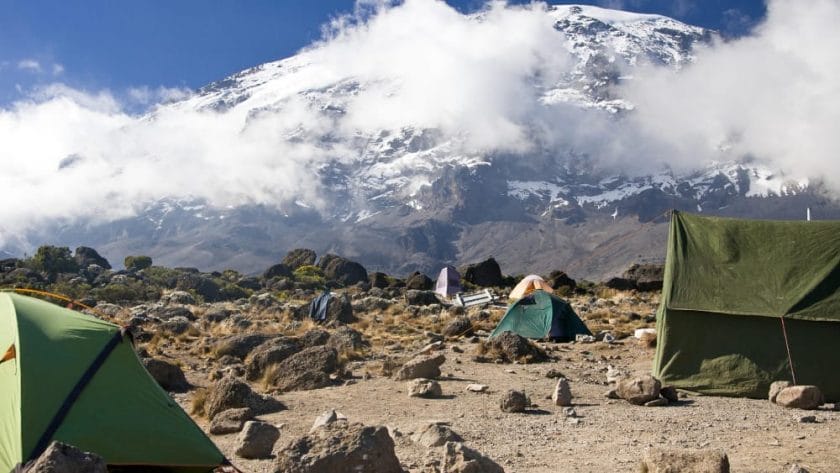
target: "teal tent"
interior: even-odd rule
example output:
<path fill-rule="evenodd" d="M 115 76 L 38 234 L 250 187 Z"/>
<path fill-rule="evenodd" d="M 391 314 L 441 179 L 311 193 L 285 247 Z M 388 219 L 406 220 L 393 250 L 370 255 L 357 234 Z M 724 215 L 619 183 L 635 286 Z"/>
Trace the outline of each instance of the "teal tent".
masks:
<path fill-rule="evenodd" d="M 536 339 L 543 338 L 547 336 L 554 340 L 561 341 L 569 341 L 574 340 L 577 334 L 592 335 L 584 323 L 576 314 L 569 304 L 558 297 L 542 290 L 538 290 L 514 302 L 509 306 L 505 315 L 491 334 L 491 338 L 507 331 L 516 333 L 524 337 Z"/>

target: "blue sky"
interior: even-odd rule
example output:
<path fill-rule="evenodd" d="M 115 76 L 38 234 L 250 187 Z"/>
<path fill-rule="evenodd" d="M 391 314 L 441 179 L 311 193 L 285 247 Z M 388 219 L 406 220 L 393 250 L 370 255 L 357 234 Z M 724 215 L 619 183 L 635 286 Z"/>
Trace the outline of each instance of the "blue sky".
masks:
<path fill-rule="evenodd" d="M 39 85 L 59 82 L 78 89 L 93 91 L 107 89 L 118 95 L 147 88 L 196 88 L 251 66 L 288 56 L 321 37 L 321 27 L 332 18 L 353 10 L 354 0 L 255 0 L 251 1 L 217 0 L 154 0 L 132 1 L 98 0 L 0 0 L 0 106 L 15 101 Z M 668 15 L 689 23 L 719 30 L 731 36 L 743 35 L 765 15 L 763 0 L 600 0 L 583 3 Z M 448 0 L 450 4 L 462 11 L 470 11 L 483 6 L 483 0 Z"/>

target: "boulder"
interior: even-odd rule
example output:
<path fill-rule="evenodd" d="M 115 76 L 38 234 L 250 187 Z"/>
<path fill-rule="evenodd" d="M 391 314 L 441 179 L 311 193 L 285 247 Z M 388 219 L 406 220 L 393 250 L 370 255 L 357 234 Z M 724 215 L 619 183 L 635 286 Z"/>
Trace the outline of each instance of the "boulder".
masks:
<path fill-rule="evenodd" d="M 473 335 L 473 328 L 471 320 L 467 317 L 462 315 L 455 318 L 443 331 L 443 335 L 448 337 L 471 336 Z"/>
<path fill-rule="evenodd" d="M 47 448 L 35 461 L 31 466 L 26 467 L 24 471 L 27 473 L 107 473 L 107 468 L 104 459 L 94 453 L 84 452 L 73 446 L 62 443 L 54 440 Z"/>
<path fill-rule="evenodd" d="M 552 394 L 552 400 L 555 406 L 570 406 L 572 403 L 572 396 L 569 383 L 566 378 L 559 378 Z"/>
<path fill-rule="evenodd" d="M 371 345 L 365 338 L 362 333 L 348 326 L 341 326 L 330 335 L 326 345 L 336 349 L 339 352 L 357 352 Z"/>
<path fill-rule="evenodd" d="M 687 473 L 729 473 L 730 469 L 728 457 L 725 452 L 718 450 L 698 450 L 650 447 L 645 451 L 640 468 L 641 473 L 670 473 L 674 472 Z"/>
<path fill-rule="evenodd" d="M 425 355 L 417 356 L 407 362 L 398 370 L 394 376 L 394 380 L 406 380 L 419 378 L 432 379 L 439 377 L 441 372 L 439 367 L 447 360 L 443 354 L 436 354 L 434 355 Z"/>
<path fill-rule="evenodd" d="M 196 303 L 195 297 L 190 293 L 185 291 L 173 291 L 161 297 L 161 302 L 172 304 L 192 305 Z"/>
<path fill-rule="evenodd" d="M 339 421 L 346 422 L 347 420 L 346 416 L 338 412 L 333 409 L 330 409 L 317 417 L 313 423 L 312 427 L 310 428 L 310 432 L 314 430 Z"/>
<path fill-rule="evenodd" d="M 439 304 L 440 302 L 436 294 L 432 291 L 410 290 L 405 291 L 405 297 L 407 305 L 414 306 L 424 306 L 436 304 Z"/>
<path fill-rule="evenodd" d="M 302 266 L 311 266 L 315 264 L 316 258 L 316 252 L 310 249 L 299 248 L 289 251 L 281 262 L 293 271 Z"/>
<path fill-rule="evenodd" d="M 308 434 L 295 440 L 278 452 L 274 472 L 279 473 L 328 473 L 343 472 L 366 473 L 404 473 L 394 450 L 394 443 L 385 427 L 379 426 L 364 426 L 360 424 L 331 423 L 315 430 Z"/>
<path fill-rule="evenodd" d="M 406 289 L 415 290 L 432 290 L 434 285 L 434 281 L 426 275 L 419 272 L 415 272 L 407 277 L 405 285 Z"/>
<path fill-rule="evenodd" d="M 444 456 L 441 473 L 504 473 L 504 469 L 497 463 L 477 451 L 467 447 L 459 442 L 447 442 L 444 447 Z"/>
<path fill-rule="evenodd" d="M 490 350 L 496 353 L 501 360 L 508 363 L 517 362 L 540 362 L 548 360 L 548 355 L 541 349 L 522 336 L 508 331 L 500 334 L 490 339 L 486 343 Z"/>
<path fill-rule="evenodd" d="M 664 265 L 660 264 L 634 264 L 623 273 L 623 278 L 632 281 L 636 289 L 640 291 L 661 291 L 664 279 Z"/>
<path fill-rule="evenodd" d="M 245 368 L 246 379 L 253 381 L 262 378 L 270 367 L 283 361 L 301 350 L 302 346 L 298 340 L 291 337 L 280 336 L 268 340 L 253 349 L 244 364 Z"/>
<path fill-rule="evenodd" d="M 172 392 L 186 392 L 190 387 L 182 370 L 179 366 L 160 359 L 150 358 L 145 358 L 142 362 L 149 373 L 158 383 L 164 390 Z"/>
<path fill-rule="evenodd" d="M 198 295 L 202 297 L 205 302 L 214 302 L 219 300 L 220 296 L 220 286 L 211 278 L 198 273 L 186 272 L 178 276 L 176 284 L 176 289 L 186 291 L 193 291 Z"/>
<path fill-rule="evenodd" d="M 224 435 L 241 431 L 246 421 L 253 419 L 254 415 L 252 410 L 248 407 L 228 409 L 219 413 L 212 419 L 209 428 L 209 433 L 216 435 Z"/>
<path fill-rule="evenodd" d="M 603 285 L 608 288 L 625 291 L 635 289 L 635 282 L 631 280 L 621 277 L 613 277 L 603 282 Z"/>
<path fill-rule="evenodd" d="M 167 320 L 178 317 L 181 317 L 191 321 L 196 320 L 196 317 L 189 308 L 182 306 L 158 306 L 152 308 L 149 313 L 150 316 L 163 320 Z"/>
<path fill-rule="evenodd" d="M 390 282 L 387 275 L 381 272 L 374 272 L 369 274 L 369 282 L 372 288 L 378 288 L 383 289 L 389 287 Z"/>
<path fill-rule="evenodd" d="M 823 395 L 817 386 L 809 385 L 795 385 L 783 389 L 776 395 L 776 404 L 789 408 L 808 409 L 808 410 L 815 409 L 825 403 Z"/>
<path fill-rule="evenodd" d="M 639 377 L 620 380 L 617 385 L 617 394 L 622 398 L 635 405 L 641 405 L 654 400 L 660 397 L 660 393 L 661 385 L 660 381 L 649 375 L 644 375 Z"/>
<path fill-rule="evenodd" d="M 239 279 L 236 283 L 237 286 L 254 291 L 260 290 L 262 288 L 262 284 L 258 278 L 253 276 L 247 276 Z"/>
<path fill-rule="evenodd" d="M 493 257 L 476 264 L 471 264 L 461 269 L 461 273 L 464 280 L 478 286 L 487 287 L 491 287 L 502 286 L 504 282 L 500 267 Z"/>
<path fill-rule="evenodd" d="M 417 378 L 408 382 L 407 389 L 409 397 L 436 398 L 442 396 L 442 390 L 440 385 L 437 381 L 421 378 Z"/>
<path fill-rule="evenodd" d="M 97 265 L 104 269 L 112 269 L 112 267 L 108 261 L 98 253 L 95 249 L 83 246 L 75 248 L 74 259 L 78 266 L 80 268 L 84 269 L 93 264 Z"/>
<path fill-rule="evenodd" d="M 331 385 L 333 381 L 330 375 L 336 372 L 339 368 L 337 351 L 332 347 L 316 346 L 302 350 L 276 365 L 266 373 L 265 379 L 267 383 L 281 391 L 306 390 L 317 389 Z"/>
<path fill-rule="evenodd" d="M 331 337 L 330 333 L 321 329 L 313 329 L 308 331 L 298 338 L 298 340 L 302 348 L 308 348 L 325 345 L 327 344 Z"/>
<path fill-rule="evenodd" d="M 333 281 L 345 286 L 349 286 L 363 281 L 367 281 L 368 275 L 364 267 L 360 264 L 332 254 L 328 254 L 321 257 L 318 265 L 323 271 L 325 276 L 328 280 Z"/>
<path fill-rule="evenodd" d="M 524 412 L 526 408 L 531 404 L 526 394 L 523 392 L 510 389 L 500 398 L 500 408 L 503 412 L 514 413 Z"/>
<path fill-rule="evenodd" d="M 546 281 L 548 282 L 550 286 L 556 290 L 562 287 L 567 287 L 572 290 L 576 289 L 576 281 L 570 277 L 563 271 L 552 271 Z"/>
<path fill-rule="evenodd" d="M 343 323 L 354 323 L 356 320 L 353 314 L 352 304 L 350 298 L 347 294 L 341 294 L 331 297 L 327 306 L 327 317 L 326 321 L 337 321 Z"/>
<path fill-rule="evenodd" d="M 293 277 L 293 270 L 288 266 L 282 263 L 273 265 L 264 271 L 263 276 L 264 280 L 269 280 L 278 277 L 289 278 Z"/>
<path fill-rule="evenodd" d="M 227 375 L 215 384 L 208 395 L 205 405 L 205 411 L 209 419 L 213 420 L 216 415 L 228 409 L 249 407 L 256 415 L 282 410 L 286 407 L 279 401 L 268 396 L 264 396 L 256 393 L 245 383 Z"/>
<path fill-rule="evenodd" d="M 778 394 L 784 389 L 793 385 L 790 381 L 776 381 L 771 383 L 768 394 L 768 398 L 770 402 L 775 403 Z"/>
<path fill-rule="evenodd" d="M 443 445 L 448 442 L 459 442 L 463 440 L 460 435 L 456 433 L 448 426 L 438 423 L 428 423 L 420 428 L 412 435 L 411 440 L 415 443 L 427 448 L 438 447 Z"/>
<path fill-rule="evenodd" d="M 253 350 L 265 342 L 272 337 L 270 334 L 239 334 L 227 336 L 219 340 L 214 347 L 214 352 L 217 358 L 228 355 L 243 359 Z"/>
<path fill-rule="evenodd" d="M 274 446 L 280 435 L 279 429 L 272 424 L 265 422 L 252 420 L 246 422 L 237 439 L 235 454 L 243 458 L 256 459 L 270 458 Z"/>
<path fill-rule="evenodd" d="M 160 326 L 161 330 L 167 332 L 177 335 L 183 334 L 189 330 L 192 324 L 187 318 L 181 316 L 177 316 L 164 321 Z"/>

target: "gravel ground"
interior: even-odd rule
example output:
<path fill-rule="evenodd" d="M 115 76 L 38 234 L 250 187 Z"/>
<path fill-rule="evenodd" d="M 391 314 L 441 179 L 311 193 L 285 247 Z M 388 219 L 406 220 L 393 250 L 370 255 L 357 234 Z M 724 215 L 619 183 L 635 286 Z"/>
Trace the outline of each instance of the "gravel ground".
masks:
<path fill-rule="evenodd" d="M 762 400 L 696 396 L 689 394 L 677 404 L 661 407 L 640 407 L 604 397 L 608 363 L 627 373 L 649 372 L 653 350 L 638 346 L 633 339 L 628 339 L 613 347 L 603 343 L 547 345 L 556 361 L 527 365 L 472 362 L 473 345 L 465 341 L 446 344 L 442 380 L 444 399 L 408 398 L 406 383 L 383 377 L 361 379 L 368 366 L 358 362 L 352 367 L 356 378 L 346 385 L 310 391 L 285 393 L 278 396 L 290 409 L 260 418 L 282 426 L 277 448 L 308 431 L 317 415 L 334 408 L 347 416 L 350 421 L 388 426 L 395 433 L 396 453 L 408 471 L 417 472 L 440 452 L 413 445 L 409 435 L 427 421 L 445 421 L 473 447 L 499 462 L 509 472 L 593 472 L 636 471 L 646 446 L 723 449 L 728 453 L 733 472 L 785 472 L 794 461 L 814 472 L 840 472 L 840 456 L 836 451 L 840 436 L 840 411 L 825 409 L 810 412 L 784 409 Z M 549 398 L 556 380 L 545 377 L 550 369 L 559 370 L 570 380 L 577 420 L 567 419 L 561 407 L 554 406 Z M 242 471 L 271 472 L 272 460 L 242 460 L 233 455 L 236 434 L 211 437 Z M 499 397 L 508 389 L 525 390 L 534 405 L 527 413 L 510 414 L 499 411 Z M 469 382 L 489 385 L 489 394 L 464 391 Z M 816 415 L 817 423 L 799 423 L 800 416 Z M 178 399 L 186 405 L 190 395 Z M 463 349 L 464 353 L 455 353 L 453 346 Z M 206 429 L 206 420 L 197 420 Z M 187 373 L 193 379 L 198 373 Z"/>

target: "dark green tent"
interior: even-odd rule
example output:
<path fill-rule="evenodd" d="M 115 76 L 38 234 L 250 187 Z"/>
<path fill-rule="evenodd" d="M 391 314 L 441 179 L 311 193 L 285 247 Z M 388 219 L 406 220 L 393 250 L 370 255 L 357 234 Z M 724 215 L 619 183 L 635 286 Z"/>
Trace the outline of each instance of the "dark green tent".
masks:
<path fill-rule="evenodd" d="M 763 221 L 708 217 L 672 212 L 662 297 L 657 316 L 657 346 L 653 372 L 663 383 L 704 393 L 762 398 L 767 396 L 770 383 L 776 380 L 786 380 L 819 386 L 829 400 L 840 400 L 840 380 L 835 371 L 840 358 L 836 344 L 840 337 L 840 221 Z"/>
<path fill-rule="evenodd" d="M 117 326 L 87 315 L 19 294 L 0 292 L 0 353 L 4 353 L 0 367 L 0 471 L 5 473 L 37 456 L 54 439 L 101 455 L 110 467 L 136 467 L 143 471 L 155 466 L 181 472 L 211 471 L 225 461 L 223 455 L 184 411 L 158 385 L 141 364 L 127 335 Z"/>
<path fill-rule="evenodd" d="M 538 339 L 548 336 L 559 341 L 567 341 L 574 340 L 577 334 L 591 335 L 591 333 L 583 322 L 575 313 L 569 304 L 558 297 L 538 289 L 529 295 L 514 302 L 509 306 L 504 316 L 490 336 L 491 338 L 506 331 L 514 332 L 524 337 Z"/>

